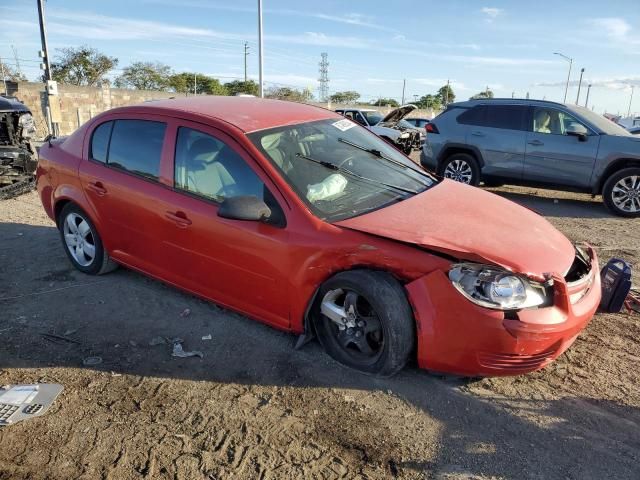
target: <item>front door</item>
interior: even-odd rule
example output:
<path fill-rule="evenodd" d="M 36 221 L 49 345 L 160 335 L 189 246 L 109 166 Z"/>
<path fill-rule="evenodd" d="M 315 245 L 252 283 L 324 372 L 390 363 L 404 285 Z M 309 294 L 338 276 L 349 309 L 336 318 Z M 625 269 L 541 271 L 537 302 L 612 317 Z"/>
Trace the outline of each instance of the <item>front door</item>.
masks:
<path fill-rule="evenodd" d="M 162 208 L 165 215 L 165 230 L 164 239 L 169 263 L 174 264 L 182 278 L 178 281 L 194 292 L 283 328 L 289 327 L 288 268 L 289 259 L 288 234 L 281 202 L 273 196 L 264 173 L 257 174 L 258 168 L 253 160 L 236 142 L 220 131 L 198 124 L 182 122 L 176 126 L 175 139 L 174 187 L 163 198 Z M 219 204 L 227 197 L 253 194 L 266 202 L 272 210 L 272 218 L 281 220 L 271 223 L 226 219 L 217 215 Z"/>
<path fill-rule="evenodd" d="M 524 181 L 582 188 L 589 188 L 592 173 L 599 146 L 600 137 L 570 114 L 554 108 L 544 107 L 534 107 L 527 135 L 525 162 L 523 177 Z M 581 125 L 589 132 L 586 136 L 580 137 L 566 133 L 573 124 Z"/>

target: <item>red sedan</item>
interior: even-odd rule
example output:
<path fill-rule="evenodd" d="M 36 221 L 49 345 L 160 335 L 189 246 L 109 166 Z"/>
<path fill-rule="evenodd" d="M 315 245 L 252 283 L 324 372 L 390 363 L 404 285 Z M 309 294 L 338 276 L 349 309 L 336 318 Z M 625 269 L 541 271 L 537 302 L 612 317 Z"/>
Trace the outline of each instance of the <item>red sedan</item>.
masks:
<path fill-rule="evenodd" d="M 122 264 L 280 329 L 318 339 L 332 357 L 343 364 L 372 374 L 391 375 L 414 356 L 421 368 L 464 375 L 500 375 L 521 373 L 542 368 L 569 347 L 594 314 L 601 297 L 597 259 L 591 247 L 576 247 L 542 217 L 496 195 L 455 182 L 435 178 L 371 132 L 331 111 L 300 104 L 251 98 L 211 97 L 165 100 L 111 110 L 92 119 L 66 139 L 53 140 L 41 148 L 37 185 L 43 206 L 60 230 L 63 245 L 73 266 L 88 274 L 103 274 Z"/>

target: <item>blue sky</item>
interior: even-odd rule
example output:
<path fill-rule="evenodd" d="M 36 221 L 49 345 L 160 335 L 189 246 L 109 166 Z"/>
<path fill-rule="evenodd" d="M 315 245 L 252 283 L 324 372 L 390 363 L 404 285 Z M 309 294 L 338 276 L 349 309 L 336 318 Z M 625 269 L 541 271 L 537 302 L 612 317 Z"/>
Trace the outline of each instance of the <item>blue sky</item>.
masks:
<path fill-rule="evenodd" d="M 552 53 L 558 51 L 575 59 L 568 99 L 575 102 L 579 69 L 585 67 L 584 82 L 593 84 L 588 105 L 599 111 L 627 113 L 632 85 L 640 86 L 640 4 L 638 0 L 594 1 L 476 1 L 470 0 L 389 2 L 365 0 L 308 2 L 288 0 L 263 0 L 265 40 L 265 81 L 284 85 L 317 89 L 318 67 L 321 51 L 329 54 L 330 91 L 357 90 L 366 101 L 380 95 L 401 99 L 403 78 L 407 81 L 406 98 L 433 92 L 450 78 L 458 99 L 465 99 L 488 86 L 499 96 L 525 96 L 528 91 L 532 97 L 562 100 L 568 63 Z M 243 77 L 243 42 L 250 42 L 249 76 L 257 78 L 257 0 L 115 0 L 96 2 L 77 0 L 48 0 L 46 4 L 50 50 L 54 57 L 57 48 L 87 44 L 119 59 L 119 69 L 134 61 L 158 61 L 170 65 L 175 71 L 196 70 L 226 80 Z M 35 0 L 0 0 L 0 56 L 9 63 L 14 63 L 11 44 L 17 49 L 22 69 L 30 79 L 37 77 L 38 26 Z M 636 88 L 632 111 L 640 112 L 640 88 Z M 585 88 L 579 103 L 585 104 Z"/>

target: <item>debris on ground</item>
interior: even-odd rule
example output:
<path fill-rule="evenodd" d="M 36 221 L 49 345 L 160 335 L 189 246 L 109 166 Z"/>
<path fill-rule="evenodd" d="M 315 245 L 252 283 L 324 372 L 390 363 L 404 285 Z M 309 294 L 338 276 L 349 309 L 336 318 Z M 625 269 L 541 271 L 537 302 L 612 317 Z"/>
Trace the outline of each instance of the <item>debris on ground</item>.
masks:
<path fill-rule="evenodd" d="M 151 346 L 155 346 L 164 344 L 168 344 L 167 339 L 161 336 L 156 336 L 151 339 L 148 344 Z"/>
<path fill-rule="evenodd" d="M 42 337 L 47 340 L 53 343 L 60 344 L 67 343 L 80 344 L 80 342 L 71 338 L 65 336 L 53 334 L 41 334 Z"/>
<path fill-rule="evenodd" d="M 27 419 L 42 415 L 46 412 L 63 389 L 63 386 L 59 384 L 24 384 L 22 385 L 7 385 L 0 387 L 0 426 L 10 425 Z"/>
<path fill-rule="evenodd" d="M 91 356 L 83 359 L 83 365 L 88 366 L 94 366 L 98 365 L 102 363 L 102 358 L 98 356 Z"/>
<path fill-rule="evenodd" d="M 184 318 L 190 315 L 191 314 L 191 310 L 189 308 L 185 308 L 180 314 L 179 316 L 182 318 Z"/>
<path fill-rule="evenodd" d="M 204 354 L 200 351 L 185 351 L 182 346 L 181 342 L 173 342 L 173 349 L 172 356 L 182 358 L 193 357 L 197 356 L 198 357 L 203 358 Z"/>
<path fill-rule="evenodd" d="M 211 334 L 207 334 L 209 335 L 202 336 L 202 340 L 204 341 L 208 340 L 212 340 L 212 336 Z"/>

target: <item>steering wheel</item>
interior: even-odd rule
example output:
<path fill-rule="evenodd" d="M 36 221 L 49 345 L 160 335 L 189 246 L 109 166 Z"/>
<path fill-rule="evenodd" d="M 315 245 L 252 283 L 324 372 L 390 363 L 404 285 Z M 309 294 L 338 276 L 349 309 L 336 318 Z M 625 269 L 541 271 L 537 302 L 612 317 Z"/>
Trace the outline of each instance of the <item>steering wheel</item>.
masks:
<path fill-rule="evenodd" d="M 355 155 L 352 155 L 347 157 L 339 163 L 336 165 L 341 168 L 345 168 L 352 169 L 350 168 L 353 164 L 353 160 L 359 158 Z M 349 164 L 347 165 L 345 167 L 345 164 Z"/>

